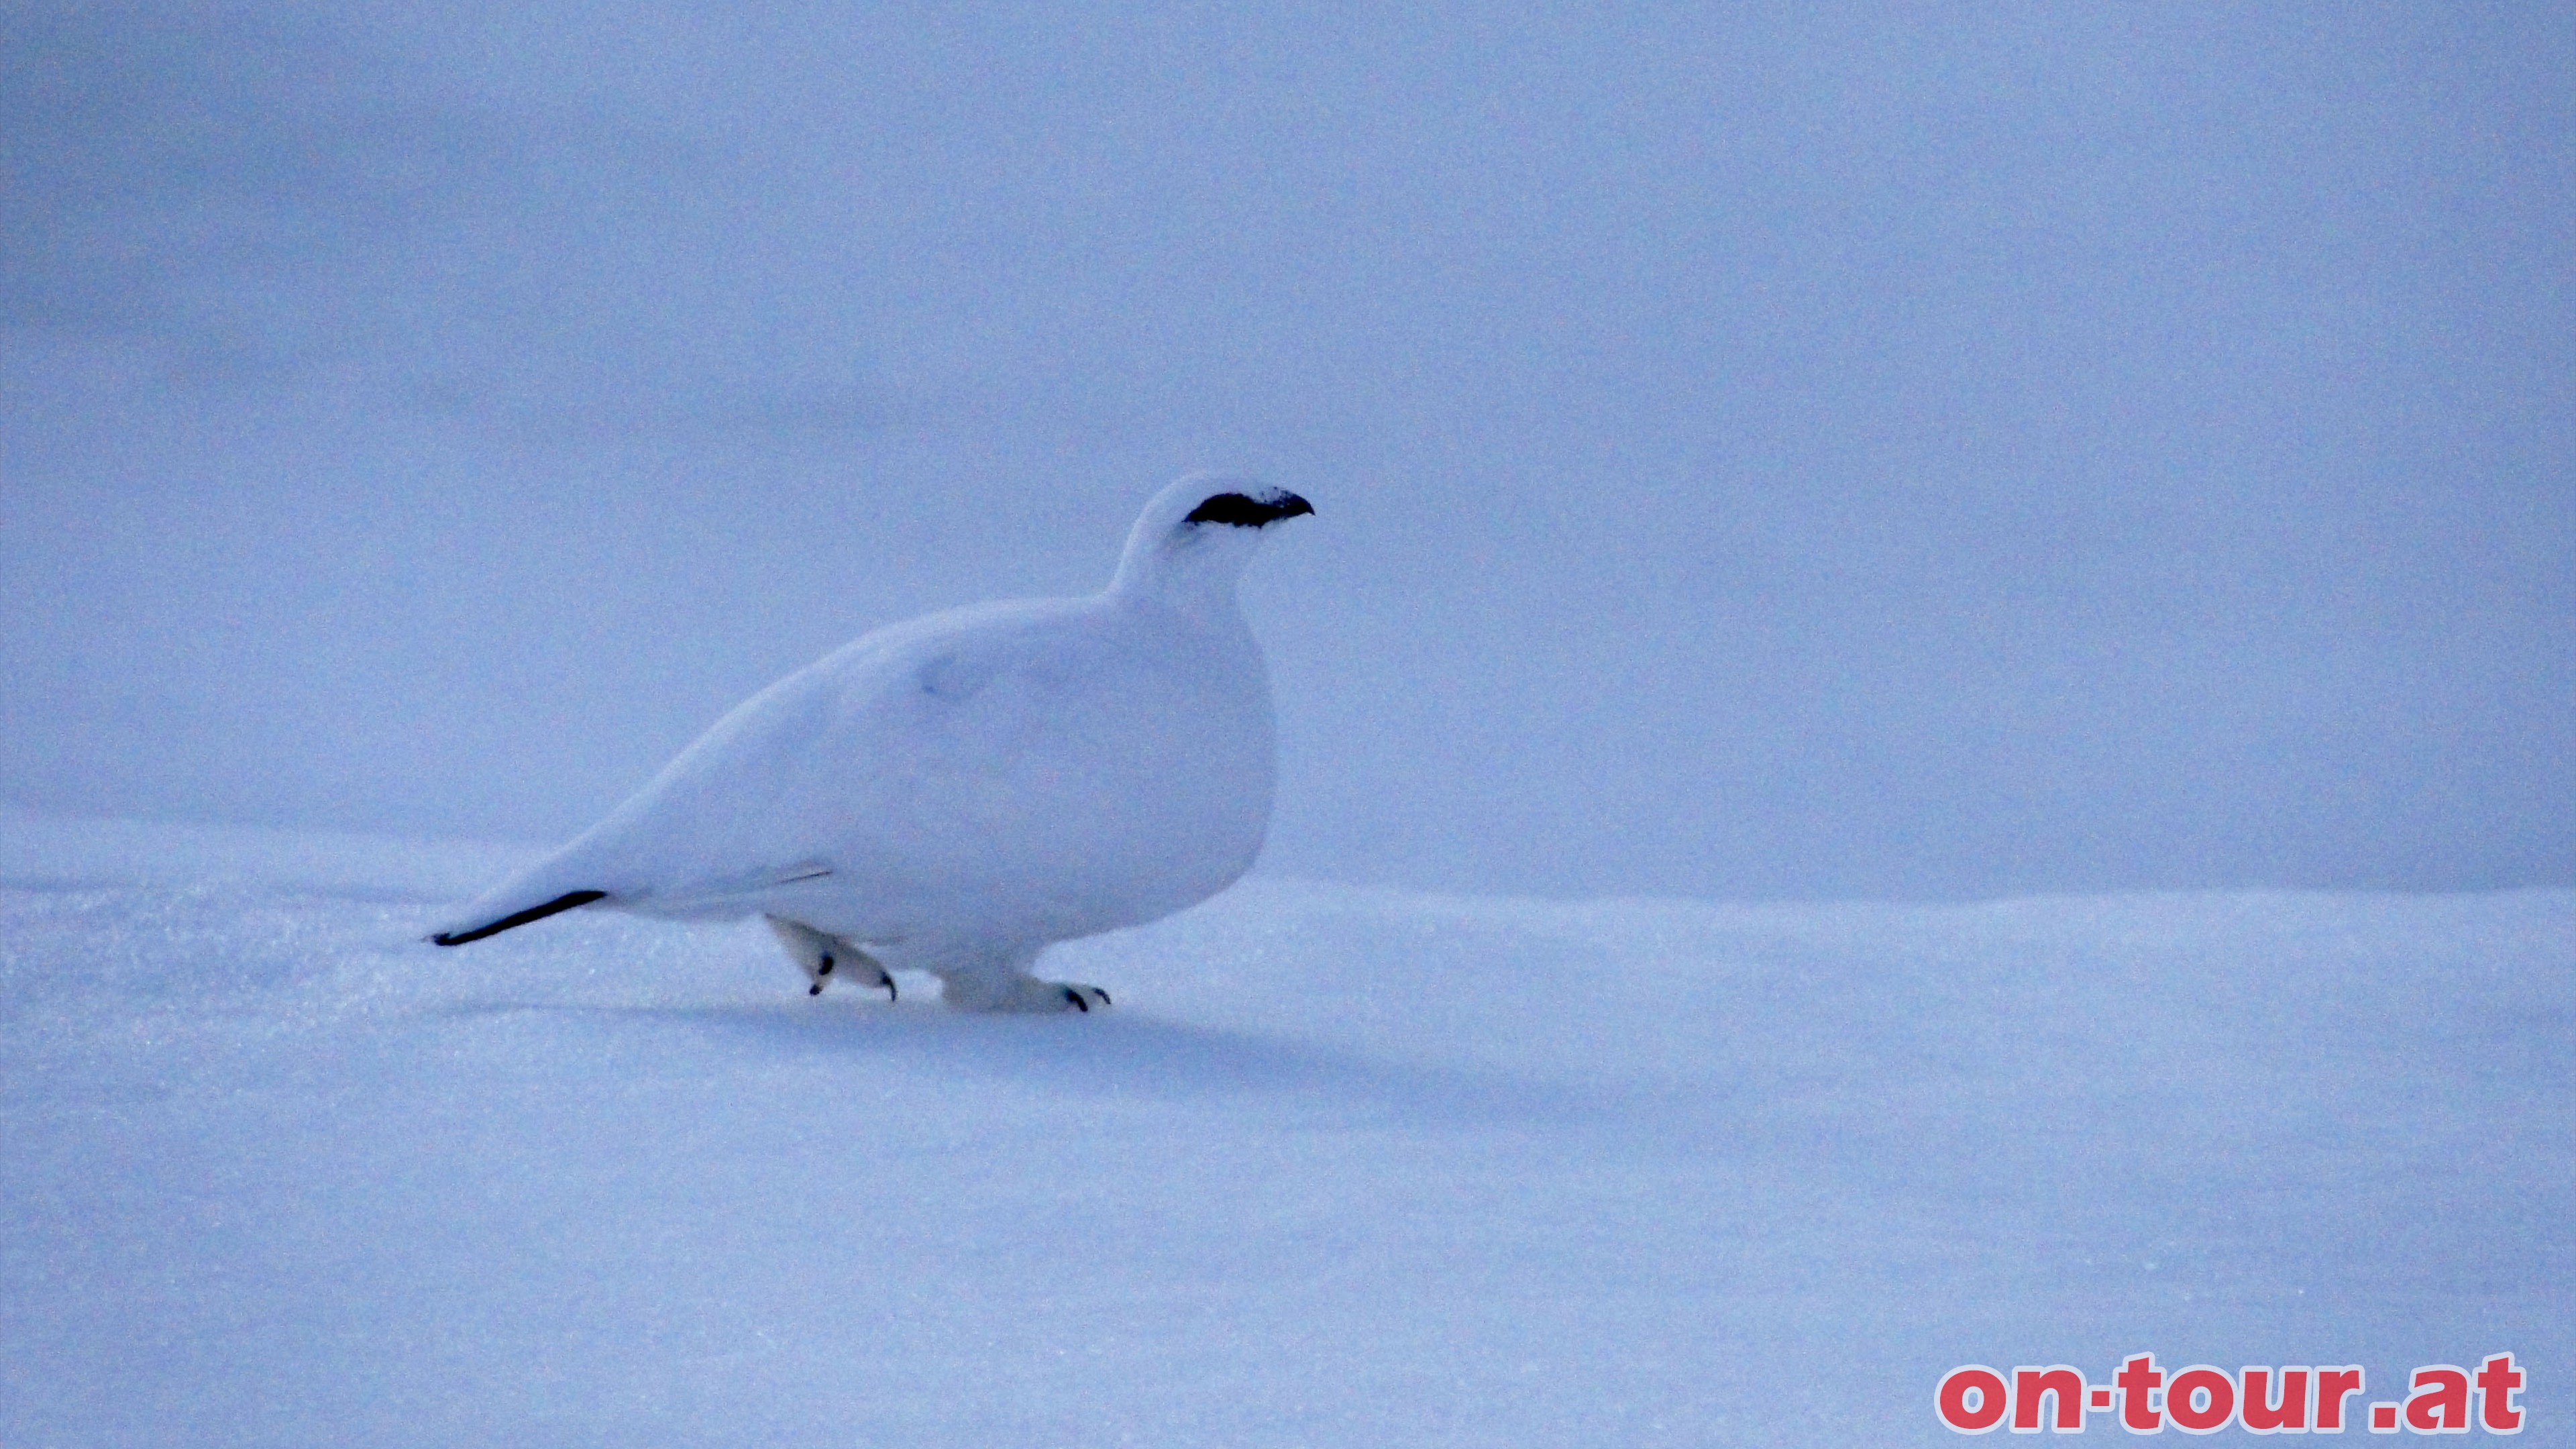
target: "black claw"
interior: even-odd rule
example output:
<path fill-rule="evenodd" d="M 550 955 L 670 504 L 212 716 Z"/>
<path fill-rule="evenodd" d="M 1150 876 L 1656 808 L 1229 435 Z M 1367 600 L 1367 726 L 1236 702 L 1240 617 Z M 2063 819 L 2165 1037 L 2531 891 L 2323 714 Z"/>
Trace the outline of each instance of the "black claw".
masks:
<path fill-rule="evenodd" d="M 818 981 L 809 987 L 809 996 L 819 996 L 823 988 L 822 983 Z"/>
<path fill-rule="evenodd" d="M 1112 1005 L 1113 1003 L 1109 993 L 1105 989 L 1095 988 L 1101 998 L 1101 1004 L 1105 1006 Z"/>
<path fill-rule="evenodd" d="M 827 953 L 821 957 L 817 975 L 827 976 L 832 973 L 835 963 L 834 958 Z"/>
<path fill-rule="evenodd" d="M 900 996 L 895 982 L 890 974 L 885 974 L 880 984 L 888 990 L 890 1003 L 898 1001 Z"/>
<path fill-rule="evenodd" d="M 1080 992 L 1071 987 L 1064 987 L 1064 994 L 1067 1000 L 1083 1012 L 1088 1013 L 1091 1008 Z"/>

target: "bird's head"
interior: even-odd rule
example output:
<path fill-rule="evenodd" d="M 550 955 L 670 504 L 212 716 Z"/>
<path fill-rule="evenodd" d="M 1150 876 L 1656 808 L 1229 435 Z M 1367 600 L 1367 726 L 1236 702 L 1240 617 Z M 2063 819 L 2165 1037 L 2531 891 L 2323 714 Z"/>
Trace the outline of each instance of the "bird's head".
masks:
<path fill-rule="evenodd" d="M 1111 590 L 1128 594 L 1149 593 L 1184 603 L 1194 598 L 1226 598 L 1268 527 L 1315 510 L 1295 493 L 1245 478 L 1213 474 L 1192 474 L 1166 487 L 1147 505 L 1131 533 Z"/>

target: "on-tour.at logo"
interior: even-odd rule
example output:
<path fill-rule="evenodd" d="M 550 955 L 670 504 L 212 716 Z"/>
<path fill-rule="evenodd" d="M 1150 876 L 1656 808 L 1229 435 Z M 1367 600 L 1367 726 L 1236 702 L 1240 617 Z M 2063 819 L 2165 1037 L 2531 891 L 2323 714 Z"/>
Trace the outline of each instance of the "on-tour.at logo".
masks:
<path fill-rule="evenodd" d="M 2467 1434 L 2473 1426 L 2491 1435 L 2521 1433 L 2526 1414 L 2518 1398 L 2527 1378 L 2510 1351 L 2488 1355 L 2474 1371 L 2446 1363 L 2414 1368 L 2404 1400 L 2366 1400 L 2359 1415 L 2350 1411 L 2349 1401 L 2368 1392 L 2363 1366 L 2247 1366 L 2234 1375 L 2204 1363 L 2166 1372 L 2149 1352 L 2129 1355 L 2108 1382 L 2092 1383 L 2073 1365 L 2017 1366 L 2009 1377 L 1987 1365 L 1965 1364 L 1946 1373 L 1937 1389 L 1936 1408 L 1941 1423 L 1962 1434 L 1982 1434 L 2007 1424 L 2014 1433 L 2081 1433 L 2092 1415 L 2111 1414 L 2118 1426 L 2133 1434 L 2160 1434 L 2168 1425 L 2187 1434 L 2211 1434 L 2235 1425 L 2252 1434 L 2341 1432 L 2350 1424 L 2374 1433 Z"/>

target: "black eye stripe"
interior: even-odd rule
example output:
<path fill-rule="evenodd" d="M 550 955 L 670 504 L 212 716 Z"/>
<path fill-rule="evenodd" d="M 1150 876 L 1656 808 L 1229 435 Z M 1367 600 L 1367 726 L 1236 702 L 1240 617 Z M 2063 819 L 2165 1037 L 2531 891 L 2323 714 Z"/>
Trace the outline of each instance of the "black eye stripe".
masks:
<path fill-rule="evenodd" d="M 1216 523 L 1234 526 L 1260 527 L 1282 518 L 1312 512 L 1311 506 L 1294 494 L 1280 494 L 1278 503 L 1264 502 L 1239 493 L 1229 492 L 1208 497 L 1184 519 L 1189 523 Z"/>
<path fill-rule="evenodd" d="M 1192 523 L 1210 522 L 1240 526 L 1261 526 L 1276 516 L 1274 511 L 1243 494 L 1225 493 L 1208 498 L 1188 515 L 1186 521 Z"/>

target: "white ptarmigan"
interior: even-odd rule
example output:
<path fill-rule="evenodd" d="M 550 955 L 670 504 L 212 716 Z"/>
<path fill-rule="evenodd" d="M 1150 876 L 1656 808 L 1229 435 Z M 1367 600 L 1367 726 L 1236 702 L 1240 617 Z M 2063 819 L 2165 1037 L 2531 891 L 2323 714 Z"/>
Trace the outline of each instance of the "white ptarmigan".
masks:
<path fill-rule="evenodd" d="M 1240 479 L 1194 474 L 1163 489 L 1141 513 L 1107 590 L 1089 598 L 1005 601 L 940 613 L 873 631 L 739 705 L 613 813 L 569 844 L 472 901 L 431 941 L 454 947 L 585 905 L 677 919 L 765 916 L 818 993 L 838 973 L 895 992 L 890 967 L 936 974 L 949 1004 L 981 1010 L 1088 1011 L 1109 1001 L 1097 986 L 1039 981 L 1030 968 L 1048 944 L 1154 920 L 1219 892 L 1248 870 L 1265 837 L 1274 788 L 1273 716 L 1264 660 L 1236 604 L 1236 582 L 1267 526 L 1314 510 L 1296 494 Z"/>

